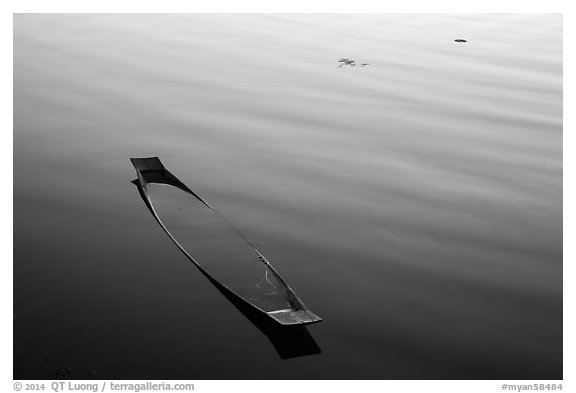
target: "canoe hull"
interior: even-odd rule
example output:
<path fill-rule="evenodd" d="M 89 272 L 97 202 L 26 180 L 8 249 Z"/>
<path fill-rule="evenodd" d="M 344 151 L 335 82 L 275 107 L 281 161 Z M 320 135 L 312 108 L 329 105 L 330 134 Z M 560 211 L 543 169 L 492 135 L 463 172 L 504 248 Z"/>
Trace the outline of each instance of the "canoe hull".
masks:
<path fill-rule="evenodd" d="M 205 276 L 221 290 L 228 292 L 269 317 L 279 324 L 284 326 L 301 325 L 320 322 L 321 318 L 311 312 L 260 252 L 234 227 L 225 220 L 219 213 L 168 170 L 157 157 L 131 159 L 139 178 L 133 182 L 137 186 L 141 196 L 149 210 L 166 233 L 190 261 L 194 263 Z"/>

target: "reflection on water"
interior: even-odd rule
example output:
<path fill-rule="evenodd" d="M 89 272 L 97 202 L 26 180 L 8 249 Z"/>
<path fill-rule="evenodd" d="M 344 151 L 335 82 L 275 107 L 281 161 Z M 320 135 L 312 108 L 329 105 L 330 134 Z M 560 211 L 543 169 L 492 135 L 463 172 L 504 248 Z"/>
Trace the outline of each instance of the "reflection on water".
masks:
<path fill-rule="evenodd" d="M 229 291 L 218 282 L 209 278 L 214 285 L 236 308 L 239 311 L 257 328 L 266 335 L 282 360 L 305 356 L 320 354 L 321 350 L 305 325 L 300 325 L 284 326 L 279 324 L 247 304 Z"/>
<path fill-rule="evenodd" d="M 72 369 L 73 378 L 84 378 L 90 370 L 103 379 L 318 378 L 437 378 L 542 379 L 562 377 L 562 23 L 561 15 L 369 15 L 15 15 L 14 28 L 14 313 L 15 378 L 45 378 L 43 353 L 53 354 L 53 368 Z M 178 177 L 205 198 L 249 238 L 324 322 L 308 327 L 323 353 L 283 360 L 248 319 L 236 311 L 169 241 L 149 215 L 130 183 L 134 175 L 128 157 L 161 156 L 168 168 L 178 168 Z M 338 68 L 339 58 L 370 65 Z"/>

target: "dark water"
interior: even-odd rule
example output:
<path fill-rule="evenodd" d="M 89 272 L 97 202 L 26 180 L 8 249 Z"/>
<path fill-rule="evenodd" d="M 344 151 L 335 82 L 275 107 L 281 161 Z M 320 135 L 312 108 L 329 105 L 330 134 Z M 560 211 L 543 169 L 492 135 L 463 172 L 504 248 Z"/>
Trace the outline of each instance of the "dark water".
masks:
<path fill-rule="evenodd" d="M 558 15 L 15 15 L 14 23 L 14 379 L 58 377 L 58 368 L 69 368 L 71 378 L 133 379 L 335 379 L 562 379 L 562 17 Z M 182 255 L 150 215 L 131 181 L 136 177 L 128 158 L 159 155 L 167 167 L 236 225 L 264 254 L 310 308 L 325 320 L 307 329 L 322 353 L 283 360 L 267 336 L 237 309 Z M 337 68 L 342 56 L 370 66 Z"/>

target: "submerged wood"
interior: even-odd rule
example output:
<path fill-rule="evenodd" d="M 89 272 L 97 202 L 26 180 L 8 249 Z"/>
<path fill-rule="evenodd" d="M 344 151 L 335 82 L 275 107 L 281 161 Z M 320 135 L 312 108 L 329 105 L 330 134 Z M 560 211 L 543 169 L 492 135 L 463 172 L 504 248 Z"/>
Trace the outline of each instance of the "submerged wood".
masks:
<path fill-rule="evenodd" d="M 138 175 L 136 184 L 145 203 L 162 228 L 186 256 L 221 290 L 228 292 L 231 296 L 235 296 L 281 325 L 302 325 L 321 321 L 320 317 L 311 312 L 278 274 L 263 255 L 235 228 L 205 201 L 165 168 L 158 157 L 130 159 Z"/>

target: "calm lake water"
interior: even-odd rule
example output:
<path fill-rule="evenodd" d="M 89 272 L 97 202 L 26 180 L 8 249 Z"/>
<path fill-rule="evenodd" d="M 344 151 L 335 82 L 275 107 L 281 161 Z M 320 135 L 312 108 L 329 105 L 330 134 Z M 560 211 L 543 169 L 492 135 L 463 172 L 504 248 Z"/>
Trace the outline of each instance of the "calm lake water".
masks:
<path fill-rule="evenodd" d="M 21 15 L 14 16 L 14 378 L 195 379 L 562 379 L 562 15 L 407 15 Z M 306 328 L 320 353 L 283 359 L 269 338 L 227 300 L 175 246 L 152 217 L 131 181 L 136 175 L 128 158 L 156 156 L 177 176 L 212 205 L 249 238 L 323 322 Z M 340 57 L 370 65 L 338 67 Z"/>

